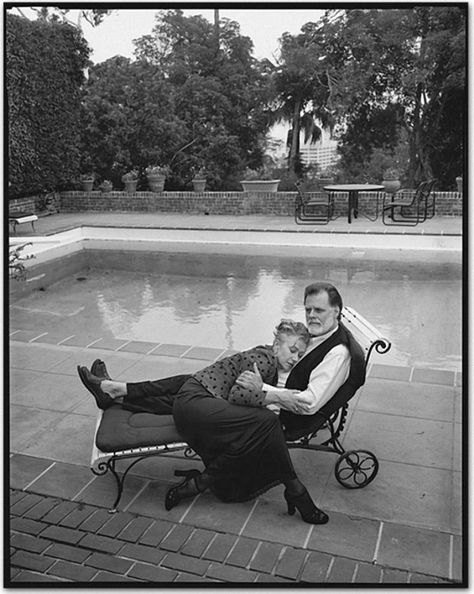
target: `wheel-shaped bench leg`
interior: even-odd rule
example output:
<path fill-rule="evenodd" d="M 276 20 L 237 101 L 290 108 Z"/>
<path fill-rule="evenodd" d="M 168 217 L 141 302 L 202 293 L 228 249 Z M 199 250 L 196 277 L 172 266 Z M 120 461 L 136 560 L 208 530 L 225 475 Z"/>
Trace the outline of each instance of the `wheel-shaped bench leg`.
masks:
<path fill-rule="evenodd" d="M 374 480 L 378 472 L 379 464 L 377 458 L 372 452 L 365 450 L 352 450 L 346 452 L 339 457 L 336 463 L 335 470 L 335 476 L 337 480 L 342 486 L 352 489 L 363 488 Z"/>

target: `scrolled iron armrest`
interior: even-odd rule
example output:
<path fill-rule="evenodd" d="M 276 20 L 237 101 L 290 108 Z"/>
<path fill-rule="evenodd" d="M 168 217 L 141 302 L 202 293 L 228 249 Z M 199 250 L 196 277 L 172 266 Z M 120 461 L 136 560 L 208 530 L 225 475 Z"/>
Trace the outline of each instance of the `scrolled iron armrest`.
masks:
<path fill-rule="evenodd" d="M 110 459 L 106 459 L 108 460 L 103 460 L 99 462 L 93 467 L 91 469 L 94 474 L 98 476 L 101 476 L 107 473 L 110 469 L 109 462 Z"/>
<path fill-rule="evenodd" d="M 376 340 L 371 344 L 367 354 L 366 360 L 368 364 L 368 362 L 369 358 L 373 349 L 375 349 L 377 353 L 382 354 L 383 354 L 389 351 L 391 347 L 391 343 L 386 339 L 382 338 Z"/>

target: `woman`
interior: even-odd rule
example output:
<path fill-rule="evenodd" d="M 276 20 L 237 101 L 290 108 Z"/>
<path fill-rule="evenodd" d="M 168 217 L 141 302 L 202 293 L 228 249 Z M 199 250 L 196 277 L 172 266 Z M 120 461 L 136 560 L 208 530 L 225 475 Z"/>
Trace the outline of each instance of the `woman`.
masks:
<path fill-rule="evenodd" d="M 328 516 L 316 507 L 303 484 L 299 481 L 293 466 L 278 417 L 265 407 L 273 401 L 265 392 L 247 390 L 235 383 L 242 371 L 257 368 L 264 382 L 275 385 L 279 372 L 285 375 L 304 354 L 310 338 L 306 327 L 301 323 L 284 320 L 276 328 L 273 346 L 259 347 L 221 360 L 197 373 L 182 386 L 174 400 L 173 415 L 177 429 L 189 445 L 199 454 L 205 465 L 203 473 L 192 471 L 181 484 L 170 489 L 166 495 L 165 506 L 169 510 L 186 497 L 190 497 L 209 489 L 222 501 L 243 501 L 251 499 L 281 482 L 286 486 L 284 494 L 288 507 L 288 513 L 292 515 L 297 507 L 305 522 L 317 524 L 327 523 Z"/>
<path fill-rule="evenodd" d="M 165 501 L 166 510 L 170 510 L 182 500 L 209 489 L 222 501 L 247 501 L 281 483 L 285 485 L 284 495 L 290 516 L 298 509 L 304 521 L 313 524 L 322 524 L 328 522 L 328 516 L 316 507 L 305 487 L 299 480 L 293 467 L 280 422 L 278 416 L 265 407 L 275 402 L 274 396 L 261 390 L 245 389 L 236 382 L 243 372 L 251 370 L 259 374 L 265 384 L 283 384 L 287 374 L 305 352 L 310 338 L 307 328 L 301 323 L 283 319 L 275 331 L 273 345 L 261 346 L 221 359 L 186 379 L 173 399 L 173 415 L 178 431 L 190 446 L 202 459 L 206 469 L 201 473 L 197 470 L 189 471 L 182 482 L 168 490 Z M 103 381 L 97 386 L 90 386 L 90 376 L 86 368 L 80 368 L 79 373 L 83 382 L 96 398 L 98 389 L 121 398 L 124 388 L 115 393 L 111 388 L 119 388 L 116 382 Z M 122 404 L 128 408 L 125 397 Z"/>

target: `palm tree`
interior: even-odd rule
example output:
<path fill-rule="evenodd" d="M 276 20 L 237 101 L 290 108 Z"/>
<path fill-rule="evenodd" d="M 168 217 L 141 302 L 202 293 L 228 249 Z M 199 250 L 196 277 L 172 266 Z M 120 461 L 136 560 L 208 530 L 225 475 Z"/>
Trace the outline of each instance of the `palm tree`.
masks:
<path fill-rule="evenodd" d="M 300 133 L 303 129 L 305 142 L 313 143 L 321 138 L 322 128 L 333 128 L 335 121 L 335 108 L 338 89 L 338 79 L 330 65 L 330 60 L 325 51 L 323 25 L 308 24 L 302 27 L 302 33 L 296 36 L 284 33 L 280 41 L 281 45 L 279 64 L 273 69 L 273 87 L 275 99 L 269 114 L 271 124 L 283 121 L 291 122 L 291 129 L 288 141 L 290 148 L 288 163 L 288 170 L 298 173 L 300 145 Z"/>

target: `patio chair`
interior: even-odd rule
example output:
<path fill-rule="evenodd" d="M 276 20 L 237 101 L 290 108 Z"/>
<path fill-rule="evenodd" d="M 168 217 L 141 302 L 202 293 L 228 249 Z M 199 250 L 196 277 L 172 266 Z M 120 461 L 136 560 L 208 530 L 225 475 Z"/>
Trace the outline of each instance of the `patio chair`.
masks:
<path fill-rule="evenodd" d="M 353 380 L 362 370 L 363 384 L 370 355 L 374 349 L 379 353 L 386 353 L 392 345 L 370 323 L 350 307 L 344 307 L 341 316 L 341 321 L 350 334 L 351 370 L 348 379 L 327 404 L 316 414 L 305 417 L 305 426 L 296 430 L 292 427 L 291 419 L 286 419 L 285 435 L 288 447 L 293 448 L 339 453 L 334 470 L 336 479 L 342 486 L 351 489 L 363 488 L 373 481 L 378 471 L 379 464 L 375 454 L 367 450 L 345 450 L 338 439 L 344 428 L 348 410 L 348 402 L 356 393 L 361 384 Z M 91 471 L 98 476 L 104 475 L 110 471 L 116 480 L 117 494 L 110 513 L 116 512 L 122 495 L 125 480 L 128 473 L 135 464 L 149 457 L 174 452 L 182 452 L 185 458 L 200 460 L 195 453 L 177 432 L 172 415 L 161 415 L 125 410 L 119 405 L 99 411 L 92 450 Z M 129 461 L 128 465 L 119 473 L 117 466 L 123 461 Z"/>
<path fill-rule="evenodd" d="M 435 194 L 433 190 L 436 180 L 422 181 L 415 190 L 401 189 L 394 195 L 390 195 L 390 201 L 387 201 L 387 193 L 384 194 L 382 209 L 382 220 L 385 225 L 397 225 L 414 226 L 425 221 L 435 215 Z"/>
<path fill-rule="evenodd" d="M 302 193 L 300 183 L 296 182 L 297 194 L 295 201 L 295 222 L 298 224 L 327 224 L 333 218 L 334 210 L 333 193 L 321 192 L 314 192 Z"/>

